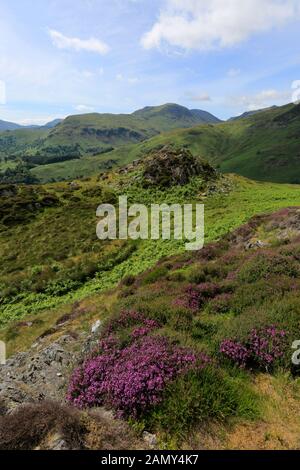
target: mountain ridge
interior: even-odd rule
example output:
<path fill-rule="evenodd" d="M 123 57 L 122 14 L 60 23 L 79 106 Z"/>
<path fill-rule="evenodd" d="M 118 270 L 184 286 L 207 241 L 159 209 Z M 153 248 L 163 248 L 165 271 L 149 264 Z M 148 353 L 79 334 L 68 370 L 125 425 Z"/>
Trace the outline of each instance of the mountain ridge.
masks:
<path fill-rule="evenodd" d="M 54 119 L 42 125 L 24 125 L 16 123 L 3 120 L 0 120 L 0 132 L 8 130 L 24 129 L 37 128 L 52 128 L 61 123 L 66 119 L 83 116 L 143 116 L 145 111 L 152 111 L 157 114 L 170 113 L 181 110 L 181 114 L 191 118 L 195 118 L 197 120 L 203 120 L 203 122 L 221 122 L 221 120 L 207 111 L 196 109 L 191 110 L 183 106 L 173 103 L 167 103 L 162 105 L 156 106 L 148 106 L 129 113 L 113 114 L 115 113 L 97 113 L 99 112 L 79 114 L 70 115 L 63 119 L 59 118 Z"/>

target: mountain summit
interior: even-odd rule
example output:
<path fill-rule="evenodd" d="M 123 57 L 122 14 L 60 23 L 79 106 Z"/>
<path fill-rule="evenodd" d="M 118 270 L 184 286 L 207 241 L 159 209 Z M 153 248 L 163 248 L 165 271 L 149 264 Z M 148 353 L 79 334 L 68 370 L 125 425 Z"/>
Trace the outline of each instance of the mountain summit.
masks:
<path fill-rule="evenodd" d="M 151 119 L 159 117 L 163 117 L 176 120 L 184 120 L 188 122 L 194 122 L 195 124 L 206 123 L 216 123 L 221 122 L 218 118 L 211 114 L 205 111 L 196 109 L 192 110 L 180 105 L 172 103 L 168 103 L 160 106 L 149 106 L 134 112 L 133 115 L 142 118 L 147 119 Z"/>

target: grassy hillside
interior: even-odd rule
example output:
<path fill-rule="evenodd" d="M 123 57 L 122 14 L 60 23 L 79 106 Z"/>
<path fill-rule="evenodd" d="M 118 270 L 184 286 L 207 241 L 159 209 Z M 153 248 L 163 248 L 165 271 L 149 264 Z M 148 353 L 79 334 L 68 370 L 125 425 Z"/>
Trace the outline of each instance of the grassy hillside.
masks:
<path fill-rule="evenodd" d="M 280 449 L 299 448 L 299 383 L 291 374 L 291 346 L 299 331 L 300 321 L 299 278 L 300 186 L 253 181 L 240 176 L 218 174 L 206 163 L 183 151 L 177 152 L 165 148 L 121 170 L 83 180 L 42 185 L 0 185 L 0 294 L 0 339 L 6 342 L 9 355 L 30 349 L 34 343 L 40 348 L 49 346 L 61 338 L 72 338 L 73 358 L 81 364 L 72 374 L 70 363 L 62 375 L 69 384 L 68 401 L 75 407 L 106 406 L 127 420 L 138 439 L 144 430 L 157 434 L 158 448 L 234 448 L 237 441 L 239 448 Z M 205 206 L 205 248 L 191 253 L 185 251 L 185 240 L 101 241 L 96 238 L 96 207 L 103 202 L 117 204 L 118 196 L 126 194 L 130 203 L 181 203 L 202 202 Z M 93 355 L 82 356 L 84 341 L 90 338 L 91 327 L 99 318 L 102 323 Z M 18 419 L 18 411 L 4 422 L 13 429 L 13 421 Z M 98 428 L 93 427 L 93 434 L 97 442 Z M 40 422 L 33 421 L 33 433 Z M 84 423 L 91 419 L 83 412 Z M 111 417 L 111 430 L 117 425 Z M 34 414 L 36 404 L 27 411 Z"/>
<path fill-rule="evenodd" d="M 94 355 L 79 356 L 80 363 L 69 379 L 68 399 L 73 406 L 83 408 L 107 406 L 127 420 L 137 437 L 144 431 L 155 433 L 157 440 L 156 448 L 173 449 L 297 449 L 299 445 L 299 380 L 292 376 L 291 361 L 291 345 L 298 333 L 300 325 L 299 270 L 299 244 L 300 222 L 298 207 L 254 218 L 231 234 L 195 253 L 184 253 L 162 259 L 159 263 L 141 274 L 131 269 L 116 289 L 108 291 L 91 291 L 81 300 L 77 297 L 69 298 L 65 304 L 27 315 L 27 321 L 16 321 L 2 330 L 2 336 L 8 343 L 10 352 L 24 350 L 35 342 L 42 348 L 65 338 L 73 338 L 75 359 L 81 346 L 80 338 L 88 336 L 92 324 L 101 318 L 102 327 L 95 337 Z M 94 444 L 100 431 L 101 442 L 110 432 L 93 426 Z M 17 419 L 18 412 L 5 420 L 9 430 Z M 30 446 L 31 442 L 24 431 L 22 438 L 23 446 Z M 34 419 L 30 436 L 40 424 Z M 14 437 L 14 432 L 4 441 L 7 446 Z M 86 424 L 89 416 L 84 409 L 82 416 Z M 238 179 L 245 191 L 247 181 Z M 110 428 L 117 424 L 113 419 Z M 88 448 L 96 448 L 89 442 Z"/>
<path fill-rule="evenodd" d="M 46 182 L 53 178 L 57 180 L 74 178 L 85 175 L 91 175 L 108 167 L 120 166 L 136 159 L 141 158 L 146 154 L 165 145 L 170 145 L 176 148 L 187 148 L 194 154 L 207 159 L 225 173 L 232 172 L 257 180 L 287 183 L 300 183 L 299 151 L 300 121 L 300 106 L 289 105 L 278 108 L 272 108 L 250 116 L 246 118 L 218 124 L 202 124 L 192 128 L 184 129 L 177 129 L 163 133 L 140 143 L 125 145 L 111 152 L 89 158 L 54 164 L 43 167 L 39 166 L 33 169 L 32 173 L 42 182 Z"/>
<path fill-rule="evenodd" d="M 41 145 L 44 140 L 47 136 L 49 132 L 49 130 L 45 128 L 33 128 L 31 129 L 19 129 L 12 131 L 0 132 L 0 158 L 8 157 L 10 160 L 12 155 L 17 155 L 21 156 L 25 151 L 31 151 L 40 145 Z"/>
<path fill-rule="evenodd" d="M 84 157 L 79 160 L 73 160 L 69 162 L 65 162 L 48 165 L 38 166 L 30 171 L 36 177 L 43 183 L 49 182 L 52 179 L 59 181 L 66 179 L 75 179 L 82 176 L 90 176 L 100 171 L 106 170 L 108 165 L 112 167 L 123 166 L 137 159 L 142 158 L 149 153 L 166 145 L 172 146 L 175 148 L 188 148 L 195 156 L 200 155 L 214 163 L 217 161 L 217 156 L 224 146 L 226 146 L 226 137 L 224 131 L 217 126 L 204 124 L 190 130 L 184 129 L 174 130 L 154 137 L 138 144 L 131 144 L 125 145 L 111 152 L 92 157 Z"/>
<path fill-rule="evenodd" d="M 119 194 L 127 194 L 131 202 L 150 204 L 154 202 L 174 202 L 201 201 L 205 202 L 206 218 L 206 240 L 210 241 L 218 239 L 256 214 L 275 210 L 281 207 L 299 205 L 300 195 L 300 186 L 295 186 L 261 183 L 254 182 L 235 176 L 220 177 L 217 181 L 208 185 L 201 177 L 195 177 L 185 186 L 175 186 L 167 189 L 151 188 L 145 189 L 136 178 L 139 171 L 139 167 L 126 174 L 111 173 L 98 181 L 95 177 L 88 181 L 79 181 L 75 188 L 67 183 L 22 187 L 17 190 L 13 187 L 6 190 L 7 196 L 1 198 L 2 227 L 0 252 L 2 261 L 0 282 L 3 299 L 0 308 L 0 320 L 5 323 L 13 318 L 20 318 L 28 314 L 66 302 L 73 298 L 82 298 L 92 292 L 112 287 L 125 275 L 131 273 L 135 274 L 149 268 L 162 257 L 183 251 L 184 243 L 179 241 L 123 242 L 100 242 L 96 237 L 95 230 L 96 224 L 95 211 L 100 202 L 116 201 Z"/>
<path fill-rule="evenodd" d="M 131 114 L 99 114 L 95 113 L 78 116 L 71 116 L 67 118 L 59 125 L 54 128 L 44 143 L 44 147 L 56 145 L 63 145 L 76 143 L 80 144 L 83 155 L 90 154 L 97 154 L 97 149 L 99 150 L 113 147 L 117 147 L 129 143 L 137 143 L 167 130 L 189 127 L 204 122 L 208 119 L 219 121 L 211 115 L 197 115 L 186 108 L 175 104 L 168 104 L 162 106 L 146 108 L 135 112 Z"/>
<path fill-rule="evenodd" d="M 190 127 L 203 122 L 219 122 L 219 120 L 209 113 L 199 110 L 191 110 L 175 104 L 167 104 L 156 107 L 149 107 L 131 114 L 98 114 L 98 113 L 70 116 L 61 122 L 57 120 L 41 128 L 23 129 L 0 133 L 0 156 L 9 158 L 18 157 L 32 165 L 37 165 L 51 163 L 58 161 L 70 160 L 74 154 L 75 149 L 76 157 L 99 155 L 120 146 L 130 143 L 137 143 L 142 141 L 162 132 L 174 129 Z"/>

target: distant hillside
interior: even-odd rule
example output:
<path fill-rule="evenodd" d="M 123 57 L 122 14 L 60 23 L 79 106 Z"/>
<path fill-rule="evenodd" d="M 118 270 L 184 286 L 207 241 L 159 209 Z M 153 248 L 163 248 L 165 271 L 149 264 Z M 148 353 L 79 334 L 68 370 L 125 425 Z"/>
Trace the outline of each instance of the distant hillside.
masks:
<path fill-rule="evenodd" d="M 53 128 L 59 124 L 64 120 L 62 119 L 55 119 L 47 123 L 43 126 L 40 127 L 49 128 Z"/>
<path fill-rule="evenodd" d="M 12 128 L 8 133 L 0 133 L 0 157 L 9 157 L 20 158 L 31 164 L 48 164 L 88 156 L 100 155 L 127 144 L 142 142 L 160 133 L 180 128 L 189 128 L 201 123 L 210 122 L 219 122 L 219 120 L 210 114 L 200 110 L 191 111 L 184 107 L 174 104 L 167 104 L 161 106 L 144 108 L 131 114 L 103 114 L 95 113 L 70 116 L 63 120 L 57 119 L 41 127 L 35 126 L 24 127 L 16 125 L 17 132 Z M 32 131 L 36 132 L 34 139 Z M 23 130 L 22 135 L 17 131 Z"/>
<path fill-rule="evenodd" d="M 0 121 L 0 132 L 3 131 L 11 130 L 15 130 L 21 127 L 21 126 L 15 123 L 5 121 L 1 120 Z"/>
<path fill-rule="evenodd" d="M 245 112 L 243 114 L 233 117 L 227 120 L 229 121 L 233 121 L 247 118 L 252 116 L 258 113 L 264 112 L 272 109 L 276 109 L 277 107 L 278 106 L 274 106 L 266 108 L 251 111 Z"/>
<path fill-rule="evenodd" d="M 142 158 L 155 149 L 167 145 L 189 149 L 195 155 L 199 155 L 214 164 L 221 172 L 233 172 L 256 180 L 292 183 L 300 183 L 300 105 L 291 104 L 280 107 L 274 107 L 249 115 L 245 118 L 214 124 L 207 123 L 191 124 L 195 117 L 190 117 L 195 112 L 177 105 L 166 105 L 158 107 L 147 107 L 130 115 L 94 114 L 69 117 L 52 129 L 45 128 L 33 130 L 20 129 L 0 134 L 0 157 L 7 153 L 23 156 L 26 162 L 34 166 L 31 171 L 41 182 L 68 179 L 87 176 L 126 164 L 138 158 Z"/>
<path fill-rule="evenodd" d="M 223 121 L 210 113 L 209 112 L 197 109 L 193 109 L 189 111 L 193 114 L 194 118 L 195 117 L 198 119 L 203 121 L 203 123 L 219 123 Z"/>
<path fill-rule="evenodd" d="M 89 154 L 93 146 L 106 148 L 109 146 L 117 147 L 124 144 L 140 142 L 161 133 L 173 129 L 193 127 L 195 125 L 208 122 L 218 122 L 219 120 L 208 113 L 200 111 L 198 116 L 196 112 L 192 112 L 185 107 L 174 104 L 167 104 L 162 106 L 152 107 L 147 107 L 130 114 L 100 114 L 96 113 L 90 114 L 71 116 L 67 118 L 50 133 L 48 141 L 44 145 L 55 143 L 78 142 Z"/>
<path fill-rule="evenodd" d="M 16 123 L 0 120 L 0 132 L 13 131 L 20 129 L 32 130 L 33 129 L 50 129 L 61 123 L 64 120 L 60 119 L 56 119 L 54 120 L 49 122 L 44 125 L 38 126 L 40 125 L 21 125 Z M 1 146 L 0 148 L 0 153 L 1 151 Z"/>
<path fill-rule="evenodd" d="M 287 183 L 300 183 L 300 105 L 291 104 L 280 107 L 275 107 L 255 114 L 247 118 L 227 122 L 216 125 L 203 125 L 188 129 L 177 130 L 162 134 L 138 145 L 129 148 L 116 150 L 109 154 L 110 158 L 122 161 L 122 159 L 132 160 L 142 157 L 154 149 L 167 145 L 187 148 L 194 154 L 207 159 L 223 172 L 233 172 L 257 180 Z"/>

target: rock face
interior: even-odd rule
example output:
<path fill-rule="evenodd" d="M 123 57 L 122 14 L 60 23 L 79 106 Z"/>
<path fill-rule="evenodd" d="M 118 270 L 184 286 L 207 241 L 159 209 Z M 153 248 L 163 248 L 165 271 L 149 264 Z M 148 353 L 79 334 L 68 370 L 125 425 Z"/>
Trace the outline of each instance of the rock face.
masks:
<path fill-rule="evenodd" d="M 43 343 L 36 347 L 25 353 L 19 353 L 7 361 L 6 364 L 0 367 L 0 400 L 2 404 L 8 412 L 22 404 L 39 401 L 46 399 L 63 400 L 65 395 L 66 381 L 68 378 L 68 368 L 71 367 L 74 356 L 69 348 L 70 344 L 74 339 L 69 336 L 62 336 L 59 340 L 43 348 Z"/>
<path fill-rule="evenodd" d="M 176 150 L 169 147 L 165 147 L 160 150 L 150 155 L 145 161 L 145 165 L 143 175 L 143 183 L 144 187 L 154 186 L 167 187 L 175 185 L 186 185 L 193 176 L 203 176 L 203 179 L 207 180 L 215 178 L 217 174 L 213 167 L 207 161 L 194 157 L 187 149 Z"/>

